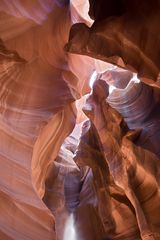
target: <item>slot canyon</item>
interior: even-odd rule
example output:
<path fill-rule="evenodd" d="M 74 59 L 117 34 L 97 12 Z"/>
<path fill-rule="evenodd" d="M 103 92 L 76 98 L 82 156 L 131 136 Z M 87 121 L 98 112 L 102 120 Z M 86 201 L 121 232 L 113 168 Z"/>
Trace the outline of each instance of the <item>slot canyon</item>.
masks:
<path fill-rule="evenodd" d="M 27 0 L 0 0 L 0 133 L 0 240 L 160 240 L 160 0 Z"/>

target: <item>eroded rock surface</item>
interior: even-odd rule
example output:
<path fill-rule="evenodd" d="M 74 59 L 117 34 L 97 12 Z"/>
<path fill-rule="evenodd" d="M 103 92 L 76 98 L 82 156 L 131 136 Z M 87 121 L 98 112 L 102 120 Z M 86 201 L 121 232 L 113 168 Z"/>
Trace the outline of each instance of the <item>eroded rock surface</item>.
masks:
<path fill-rule="evenodd" d="M 0 0 L 0 7 L 0 140 L 0 234 L 0 240 L 66 240 L 71 232 L 66 231 L 66 226 L 68 219 L 72 220 L 76 235 L 72 234 L 73 240 L 85 240 L 120 239 L 137 240 L 144 236 L 149 237 L 148 230 L 155 239 L 159 240 L 159 205 L 158 180 L 156 173 L 159 169 L 159 146 L 160 142 L 159 111 L 160 96 L 159 89 L 159 25 L 159 1 L 154 0 L 151 5 L 149 1 L 116 1 L 103 0 L 99 1 L 57 0 Z M 82 108 L 91 89 L 90 80 L 93 74 L 96 70 L 96 78 L 101 78 L 115 87 L 113 92 L 109 94 L 106 104 L 113 114 L 113 118 L 109 119 L 107 111 L 105 117 L 111 127 L 103 136 L 96 130 L 94 125 L 86 121 L 87 117 L 82 112 Z M 130 156 L 131 151 L 137 169 L 132 172 L 136 177 L 133 186 L 133 193 L 138 197 L 139 212 L 126 194 L 123 182 L 123 174 L 118 174 L 119 184 L 113 174 L 117 167 L 111 170 L 106 158 L 107 150 L 102 138 L 106 139 L 109 131 L 114 144 L 110 144 L 109 149 L 115 151 L 116 147 L 125 149 L 124 153 L 130 150 L 126 157 Z M 135 142 L 125 139 L 125 143 L 118 135 L 118 129 L 122 127 L 126 134 L 128 129 L 124 119 L 130 129 L 141 128 L 141 133 Z M 146 83 L 130 81 L 134 75 L 136 71 L 141 80 Z M 116 64 L 131 71 L 114 68 L 110 63 Z M 123 125 L 111 125 L 115 117 Z M 148 226 L 142 232 L 146 218 Z M 95 118 L 101 119 L 101 111 Z M 149 169 L 144 162 L 150 163 Z M 117 143 L 118 138 L 124 144 Z M 69 36 L 69 44 L 65 46 Z M 153 158 L 152 164 L 149 156 Z M 139 217 L 145 221 L 139 221 Z M 102 93 L 100 89 L 96 92 Z M 120 116 L 113 108 L 121 114 Z"/>
<path fill-rule="evenodd" d="M 100 167 L 102 161 L 100 156 L 97 158 L 99 162 L 95 164 L 96 154 L 93 152 L 93 158 L 83 146 L 80 146 L 79 155 L 77 156 L 81 164 L 90 166 L 93 170 L 93 175 L 95 179 L 95 186 L 98 197 L 99 211 L 106 234 L 113 239 L 119 234 L 126 238 L 128 237 L 127 234 L 128 225 L 124 232 L 117 232 L 116 226 L 120 225 L 114 223 L 114 216 L 110 207 L 111 201 L 109 197 L 111 195 L 107 189 L 106 184 L 109 185 L 107 182 L 107 175 L 111 174 L 114 182 L 123 192 L 134 209 L 134 212 L 140 233 L 142 239 L 158 239 L 160 233 L 158 229 L 160 209 L 159 202 L 159 173 L 158 168 L 159 160 L 156 155 L 140 147 L 138 147 L 132 142 L 139 136 L 139 130 L 135 130 L 129 131 L 125 125 L 125 123 L 122 124 L 122 119 L 118 112 L 113 109 L 107 104 L 105 102 L 107 95 L 107 85 L 104 91 L 104 82 L 100 80 L 96 83 L 92 93 L 87 100 L 84 110 L 96 129 L 98 136 L 97 142 L 99 142 L 109 169 L 109 174 L 104 166 Z M 154 201 L 156 202 L 156 208 L 147 207 Z M 82 131 L 82 143 L 87 141 L 87 134 L 84 139 L 84 134 Z M 93 137 L 89 140 L 92 144 Z M 100 175 L 98 175 L 98 169 L 100 169 Z M 100 204 L 104 203 L 107 204 L 104 206 Z M 105 206 L 107 208 L 105 213 Z M 115 222 L 117 219 L 115 216 Z"/>
<path fill-rule="evenodd" d="M 138 1 L 130 2 L 132 1 L 111 1 L 109 0 L 95 1 L 90 0 L 90 16 L 95 20 L 90 28 L 83 23 L 78 23 L 72 26 L 70 34 L 69 42 L 66 47 L 67 51 L 78 54 L 85 55 L 118 65 L 127 69 L 138 72 L 139 77 L 149 84 L 159 87 L 158 77 L 160 66 L 159 56 L 160 52 L 159 45 L 160 47 L 159 41 L 160 27 L 158 23 L 160 16 L 160 4 L 158 0 L 154 0 L 151 5 L 149 0 L 144 0 L 139 3 Z"/>

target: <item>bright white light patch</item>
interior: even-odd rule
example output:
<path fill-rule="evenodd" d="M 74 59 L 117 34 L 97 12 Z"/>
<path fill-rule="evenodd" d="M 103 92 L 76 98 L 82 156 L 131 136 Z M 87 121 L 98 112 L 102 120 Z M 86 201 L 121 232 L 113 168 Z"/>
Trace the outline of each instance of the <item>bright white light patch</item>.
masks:
<path fill-rule="evenodd" d="M 94 83 L 97 78 L 97 74 L 96 69 L 92 74 L 89 82 L 89 85 L 92 89 Z"/>
<path fill-rule="evenodd" d="M 132 81 L 136 83 L 140 83 L 140 80 L 138 78 L 136 73 L 134 74 L 133 75 L 133 76 L 131 80 Z"/>
<path fill-rule="evenodd" d="M 74 223 L 74 218 L 73 214 L 71 214 L 68 219 L 66 223 L 66 226 L 65 227 L 63 240 L 77 240 L 77 239 Z"/>
<path fill-rule="evenodd" d="M 116 87 L 112 85 L 109 85 L 109 94 L 111 94 L 112 93 L 115 88 L 116 90 Z"/>

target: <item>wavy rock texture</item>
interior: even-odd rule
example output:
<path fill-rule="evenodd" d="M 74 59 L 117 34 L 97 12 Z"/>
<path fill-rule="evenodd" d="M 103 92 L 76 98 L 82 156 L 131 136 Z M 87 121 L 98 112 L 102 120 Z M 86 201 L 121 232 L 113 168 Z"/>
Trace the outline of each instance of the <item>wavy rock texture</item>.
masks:
<path fill-rule="evenodd" d="M 54 157 L 53 160 L 48 168 L 46 180 L 45 185 L 45 194 L 43 199 L 45 203 L 54 215 L 55 216 L 56 224 L 57 239 L 63 239 L 64 235 L 65 227 L 67 220 L 70 214 L 79 205 L 78 198 L 82 183 L 81 178 L 81 173 L 79 169 L 73 160 L 73 155 L 76 149 L 78 142 L 78 137 L 80 130 L 80 126 L 77 125 L 73 132 L 65 141 L 62 145 L 59 152 L 57 157 L 54 162 Z M 75 132 L 77 133 L 75 138 Z"/>
<path fill-rule="evenodd" d="M 154 0 L 151 7 L 150 1 L 143 0 L 140 4 L 137 0 L 133 2 L 129 1 L 112 1 L 108 0 L 94 1 L 90 0 L 90 15 L 95 21 L 93 25 L 90 28 L 83 23 L 78 23 L 72 26 L 70 34 L 69 42 L 66 47 L 67 51 L 78 54 L 85 55 L 118 65 L 118 66 L 123 67 L 132 71 L 138 72 L 139 77 L 144 81 L 151 85 L 159 87 L 158 77 L 160 65 L 159 56 L 160 51 L 159 46 L 159 41 L 160 27 L 158 23 L 160 20 L 160 11 L 159 13 L 160 6 L 158 0 Z"/>
<path fill-rule="evenodd" d="M 111 232 L 114 232 L 114 237 L 111 237 L 111 239 L 124 239 L 124 237 L 130 239 L 139 239 L 139 233 L 134 213 L 131 205 L 127 199 L 123 191 L 115 185 L 111 176 L 103 154 L 100 149 L 98 144 L 98 140 L 93 127 L 89 122 L 85 122 L 83 126 L 82 136 L 81 137 L 80 142 L 76 156 L 76 161 L 79 166 L 88 166 L 92 169 L 93 173 L 93 183 L 96 193 L 98 200 L 97 204 L 93 205 L 98 213 L 99 219 L 98 218 L 99 227 L 95 220 L 94 224 L 97 225 L 97 229 L 101 230 L 98 236 L 92 239 L 104 239 L 108 238 Z M 109 227 L 113 222 L 115 227 L 109 229 Z M 105 230 L 105 224 L 108 225 L 108 231 Z M 130 219 L 126 223 L 126 218 Z M 112 213 L 112 218 L 110 217 Z"/>
<path fill-rule="evenodd" d="M 130 1 L 115 1 L 103 0 L 99 1 L 57 0 L 0 0 L 0 138 L 0 165 L 0 240 L 63 240 L 69 240 L 70 231 L 66 237 L 66 228 L 69 218 L 73 216 L 77 236 L 73 238 L 87 240 L 99 240 L 106 239 L 106 232 L 103 222 L 103 216 L 108 216 L 106 209 L 109 194 L 116 226 L 114 238 L 132 240 L 139 239 L 139 231 L 134 211 L 124 193 L 115 184 L 111 176 L 104 181 L 105 172 L 102 166 L 98 164 L 100 158 L 104 164 L 104 157 L 98 146 L 94 130 L 90 131 L 91 140 L 87 137 L 84 149 L 85 154 L 96 164 L 78 168 L 74 155 L 78 145 L 82 125 L 86 118 L 82 110 L 87 94 L 90 90 L 89 81 L 96 69 L 98 76 L 116 86 L 114 90 L 107 98 L 108 103 L 121 113 L 130 128 L 142 128 L 141 136 L 137 139 L 136 144 L 159 155 L 160 130 L 159 123 L 159 104 L 160 100 L 159 85 L 159 23 L 159 14 L 158 1 L 153 1 L 148 10 L 148 1 L 143 1 L 141 6 L 137 0 L 130 7 Z M 105 70 L 113 67 L 110 63 L 138 72 L 141 79 L 147 83 L 157 88 L 153 88 L 143 83 L 136 83 L 131 80 L 133 73 L 120 70 L 110 71 L 110 78 Z M 145 206 L 150 221 L 156 219 L 158 205 L 156 197 Z M 63 51 L 68 39 L 72 23 L 78 23 L 72 27 L 68 47 L 68 52 Z M 108 192 L 106 196 L 98 189 L 105 186 Z M 156 231 L 160 224 L 155 220 Z"/>
<path fill-rule="evenodd" d="M 103 97 L 104 91 L 104 86 L 98 82 L 95 86 L 92 94 L 87 100 L 84 110 L 91 120 L 95 128 L 89 131 L 88 122 L 85 123 L 83 129 L 80 143 L 76 158 L 79 164 L 83 165 L 87 165 L 91 167 L 93 171 L 94 182 L 98 200 L 98 210 L 107 236 L 113 239 L 129 238 L 132 239 L 140 239 L 137 235 L 137 229 L 133 230 L 134 222 L 134 216 L 142 239 L 159 239 L 159 217 L 160 212 L 159 199 L 159 175 L 158 166 L 159 160 L 156 155 L 140 147 L 138 147 L 132 142 L 139 135 L 139 131 L 128 131 L 124 124 L 121 123 L 122 118 L 118 113 L 105 102 Z M 128 213 L 126 216 L 131 221 L 132 231 L 127 224 L 126 228 L 121 228 L 120 219 L 117 217 L 119 212 L 121 217 L 125 217 L 123 213 L 114 208 L 114 202 L 111 196 L 113 196 L 114 190 L 107 187 L 110 185 L 109 179 L 107 182 L 107 174 L 109 177 L 109 173 L 121 193 L 128 199 L 131 205 L 129 207 L 126 200 L 124 201 L 128 210 L 124 210 L 122 206 L 122 199 L 120 205 L 124 212 Z M 96 145 L 99 141 L 99 148 L 105 153 L 100 156 L 96 151 Z M 129 217 L 129 211 L 134 207 L 133 216 Z M 93 136 L 97 130 L 97 139 Z M 153 202 L 155 202 L 154 208 L 150 206 Z M 107 163 L 109 170 L 104 166 Z M 93 147 L 89 148 L 87 144 L 89 144 Z"/>
<path fill-rule="evenodd" d="M 1 16 L 0 36 L 3 41 L 0 46 L 0 82 L 1 86 L 0 101 L 0 128 L 1 142 L 0 146 L 1 176 L 0 210 L 1 214 L 0 219 L 0 239 L 32 240 L 39 239 L 55 239 L 54 217 L 43 202 L 45 176 L 51 160 L 55 158 L 64 139 L 72 130 L 75 122 L 75 108 L 73 104 L 74 98 L 68 85 L 63 76 L 64 72 L 68 72 L 66 58 L 63 49 L 71 23 L 67 8 L 60 8 L 52 1 L 12 1 L 1 1 L 0 6 L 0 18 Z M 58 19 L 59 25 L 56 24 Z"/>
<path fill-rule="evenodd" d="M 142 82 L 136 83 L 132 80 L 125 89 L 116 89 L 111 93 L 107 99 L 110 105 L 119 111 L 122 115 L 130 128 L 135 129 L 133 128 L 138 128 L 142 129 L 140 137 L 137 141 L 137 144 L 142 146 L 158 155 L 159 155 L 159 138 L 160 130 L 159 123 L 160 119 L 159 110 L 160 105 L 159 101 L 157 97 L 157 93 L 154 89 Z M 159 96 L 159 91 L 158 94 Z"/>
<path fill-rule="evenodd" d="M 104 233 L 104 231 L 97 212 L 97 198 L 93 188 L 93 178 L 92 173 L 90 168 L 86 167 L 79 169 L 77 165 L 73 159 L 74 154 L 77 148 L 79 140 L 81 133 L 82 124 L 78 124 L 75 128 L 69 137 L 67 137 L 61 147 L 60 151 L 56 160 L 52 163 L 48 169 L 46 183 L 46 189 L 45 194 L 43 199 L 46 204 L 55 216 L 56 225 L 57 239 L 65 239 L 69 238 L 65 234 L 67 227 L 67 223 L 72 213 L 75 219 L 76 239 L 101 239 Z M 67 233 L 71 236 L 71 232 Z"/>

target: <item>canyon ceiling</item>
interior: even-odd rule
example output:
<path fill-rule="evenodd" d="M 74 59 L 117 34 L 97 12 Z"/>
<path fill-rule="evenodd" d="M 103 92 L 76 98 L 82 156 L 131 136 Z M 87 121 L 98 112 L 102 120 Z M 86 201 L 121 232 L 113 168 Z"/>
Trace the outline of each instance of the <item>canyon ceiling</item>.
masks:
<path fill-rule="evenodd" d="M 160 0 L 154 0 L 12 0 L 0 0 L 0 167 L 0 240 L 125 240 L 160 240 L 160 81 Z"/>

